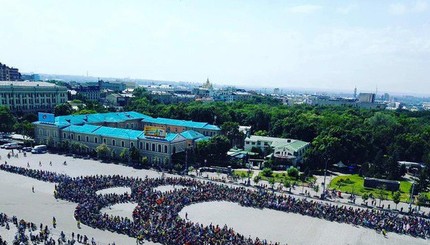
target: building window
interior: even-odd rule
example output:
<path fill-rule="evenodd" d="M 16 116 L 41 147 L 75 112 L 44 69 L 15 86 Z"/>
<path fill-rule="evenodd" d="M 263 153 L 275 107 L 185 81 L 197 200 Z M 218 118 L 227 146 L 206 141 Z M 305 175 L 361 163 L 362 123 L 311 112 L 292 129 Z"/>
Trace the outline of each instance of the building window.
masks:
<path fill-rule="evenodd" d="M 98 143 L 98 138 L 96 137 L 94 137 L 94 142 L 97 143 Z"/>
<path fill-rule="evenodd" d="M 139 142 L 139 148 L 142 149 L 143 149 L 143 143 L 141 142 Z"/>
<path fill-rule="evenodd" d="M 149 151 L 149 143 L 146 143 L 146 150 Z"/>
<path fill-rule="evenodd" d="M 158 145 L 158 152 L 161 152 L 161 145 Z"/>
<path fill-rule="evenodd" d="M 167 153 L 168 148 L 166 144 L 164 147 L 164 153 Z"/>
<path fill-rule="evenodd" d="M 66 133 L 63 133 L 63 138 L 66 138 Z"/>
<path fill-rule="evenodd" d="M 130 142 L 130 148 L 133 147 L 134 147 L 134 143 L 132 142 Z"/>
<path fill-rule="evenodd" d="M 155 151 L 155 144 L 152 144 L 152 151 Z"/>
<path fill-rule="evenodd" d="M 72 134 L 70 134 L 70 138 L 73 140 L 74 139 L 74 135 Z"/>
<path fill-rule="evenodd" d="M 80 135 L 77 136 L 78 141 L 82 140 L 81 139 Z"/>
<path fill-rule="evenodd" d="M 123 141 L 121 141 L 121 146 L 124 147 L 125 147 L 125 142 Z"/>
<path fill-rule="evenodd" d="M 112 146 L 115 146 L 116 142 L 115 140 L 112 140 Z"/>
<path fill-rule="evenodd" d="M 103 143 L 106 144 L 107 144 L 107 140 L 105 139 L 103 139 Z"/>
<path fill-rule="evenodd" d="M 89 142 L 89 138 L 90 137 L 86 136 L 86 142 Z"/>

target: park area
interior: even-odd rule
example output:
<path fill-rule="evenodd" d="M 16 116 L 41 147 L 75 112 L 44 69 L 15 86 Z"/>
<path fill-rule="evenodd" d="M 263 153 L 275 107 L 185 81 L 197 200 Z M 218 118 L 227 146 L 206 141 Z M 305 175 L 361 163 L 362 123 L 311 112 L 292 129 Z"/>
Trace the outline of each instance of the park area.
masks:
<path fill-rule="evenodd" d="M 387 238 L 373 229 L 340 222 L 332 222 L 327 220 L 293 212 L 285 212 L 271 208 L 260 208 L 249 206 L 239 205 L 239 200 L 233 196 L 227 201 L 225 197 L 215 198 L 205 201 L 189 203 L 178 211 L 176 219 L 208 226 L 212 225 L 222 227 L 227 226 L 247 238 L 265 240 L 269 243 L 276 242 L 283 244 L 411 244 L 428 244 L 428 240 L 389 232 Z M 24 175 L 0 170 L 0 212 L 10 216 L 14 215 L 29 222 L 34 222 L 37 226 L 41 223 L 47 226 L 54 239 L 61 237 L 62 231 L 68 239 L 74 234 L 94 238 L 96 244 L 136 244 L 136 238 L 105 229 L 99 229 L 88 226 L 86 222 L 82 222 L 79 228 L 74 215 L 78 203 L 53 196 L 55 191 L 61 192 L 61 183 L 41 181 Z M 1 149 L 2 165 L 6 160 L 8 166 L 15 167 L 29 171 L 47 171 L 57 174 L 62 178 L 86 176 L 123 176 L 125 182 L 136 178 L 145 183 L 157 183 L 161 177 L 175 179 L 177 176 L 162 173 L 150 170 L 139 170 L 116 164 L 108 164 L 89 159 L 77 159 L 61 155 L 49 154 L 27 154 L 26 158 L 20 152 L 17 158 L 13 157 L 9 159 L 5 157 L 8 151 Z M 203 179 L 186 177 L 182 185 L 172 183 L 146 185 L 147 190 L 152 190 L 159 195 L 167 198 L 176 192 L 185 193 L 188 189 L 195 190 L 185 185 L 189 183 L 213 183 Z M 125 201 L 104 207 L 100 212 L 119 217 L 119 219 L 131 218 L 138 203 Z M 133 188 L 112 186 L 102 188 L 92 195 L 118 195 L 133 192 Z M 12 227 L 8 230 L 0 225 L 0 235 L 11 245 L 17 230 Z M 235 191 L 228 194 L 228 188 L 235 188 L 233 184 L 215 184 L 208 184 L 215 190 L 221 190 L 226 196 L 234 195 Z M 292 178 L 287 174 L 279 173 L 273 173 L 273 177 L 280 181 L 284 178 Z M 52 217 L 56 217 L 56 228 L 52 226 Z M 244 187 L 236 192 L 246 193 L 248 189 Z M 145 241 L 145 244 L 159 244 L 155 242 Z M 176 244 L 172 242 L 159 242 L 163 244 Z M 156 200 L 163 203 L 163 197 Z"/>
<path fill-rule="evenodd" d="M 385 200 L 389 200 L 396 201 L 396 197 L 399 202 L 406 202 L 407 204 L 410 200 L 410 195 L 412 187 L 412 182 L 405 180 L 400 181 L 400 188 L 397 194 L 393 191 L 384 190 L 383 188 L 368 188 L 364 187 L 364 178 L 356 174 L 351 175 L 344 175 L 333 178 L 329 185 L 329 189 L 333 189 L 338 190 L 342 192 L 356 195 L 360 196 L 365 200 L 371 198 L 375 198 Z M 430 199 L 429 193 L 422 193 L 422 195 L 426 195 Z"/>

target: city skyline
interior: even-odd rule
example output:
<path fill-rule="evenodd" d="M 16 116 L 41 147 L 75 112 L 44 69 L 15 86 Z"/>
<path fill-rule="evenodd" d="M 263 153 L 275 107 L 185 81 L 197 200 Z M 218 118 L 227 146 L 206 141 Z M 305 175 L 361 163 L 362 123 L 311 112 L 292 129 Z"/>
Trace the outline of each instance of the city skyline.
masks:
<path fill-rule="evenodd" d="M 122 77 L 174 81 L 202 82 L 208 77 L 217 84 L 237 86 L 294 88 L 351 91 L 355 87 L 367 92 L 378 90 L 392 93 L 415 94 L 429 94 L 430 36 L 430 1 L 347 1 L 273 1 L 265 3 L 258 1 L 223 1 L 215 3 L 207 1 L 129 1 L 125 2 L 103 1 L 68 1 L 59 3 L 54 1 L 40 1 L 36 2 L 16 1 L 12 2 L 0 0 L 3 11 L 0 20 L 9 27 L 0 29 L 0 50 L 2 62 L 26 72 L 79 75 L 89 75 L 97 77 Z"/>

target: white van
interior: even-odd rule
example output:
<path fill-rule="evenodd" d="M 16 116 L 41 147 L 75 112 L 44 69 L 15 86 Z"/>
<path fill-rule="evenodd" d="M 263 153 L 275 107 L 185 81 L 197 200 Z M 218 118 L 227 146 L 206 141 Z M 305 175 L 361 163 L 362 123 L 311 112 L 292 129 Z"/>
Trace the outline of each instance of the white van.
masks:
<path fill-rule="evenodd" d="M 38 145 L 36 146 L 35 146 L 31 152 L 31 153 L 36 154 L 46 153 L 47 149 L 47 146 L 45 145 Z"/>

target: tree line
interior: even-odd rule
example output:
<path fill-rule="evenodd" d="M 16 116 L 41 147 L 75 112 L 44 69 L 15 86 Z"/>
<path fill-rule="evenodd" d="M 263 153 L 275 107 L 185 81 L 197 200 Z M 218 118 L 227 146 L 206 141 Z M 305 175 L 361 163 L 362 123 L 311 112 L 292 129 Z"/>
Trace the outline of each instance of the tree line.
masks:
<path fill-rule="evenodd" d="M 349 165 L 363 166 L 361 175 L 377 177 L 392 179 L 399 179 L 404 172 L 396 162 L 400 160 L 423 163 L 428 165 L 430 161 L 430 111 L 422 111 L 414 112 L 403 110 L 390 111 L 386 110 L 373 110 L 345 107 L 317 107 L 305 105 L 287 106 L 276 100 L 263 97 L 257 97 L 250 101 L 229 103 L 219 102 L 196 102 L 173 104 L 164 104 L 154 100 L 144 89 L 137 89 L 135 93 L 136 97 L 127 105 L 126 110 L 133 110 L 157 117 L 164 117 L 213 123 L 220 126 L 233 145 L 233 141 L 240 141 L 240 135 L 234 128 L 238 125 L 252 126 L 253 132 L 274 137 L 292 138 L 310 142 L 312 146 L 306 155 L 305 165 L 313 169 L 323 169 L 326 161 L 330 165 L 341 161 Z"/>

